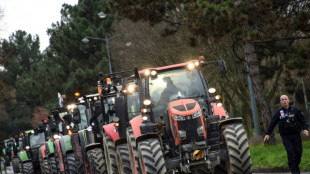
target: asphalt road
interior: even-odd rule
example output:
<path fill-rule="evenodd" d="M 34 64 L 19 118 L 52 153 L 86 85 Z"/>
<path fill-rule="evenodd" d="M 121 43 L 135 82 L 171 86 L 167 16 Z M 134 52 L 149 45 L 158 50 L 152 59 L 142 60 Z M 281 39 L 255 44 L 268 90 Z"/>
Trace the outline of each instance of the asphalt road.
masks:
<path fill-rule="evenodd" d="M 6 169 L 6 173 L 5 172 L 3 167 L 3 163 L 1 164 L 2 172 L 3 173 L 0 173 L 1 174 L 10 174 L 14 174 L 13 171 L 12 165 L 7 167 Z M 290 173 L 251 173 L 254 174 L 292 174 Z M 310 172 L 303 172 L 300 174 L 310 174 Z"/>

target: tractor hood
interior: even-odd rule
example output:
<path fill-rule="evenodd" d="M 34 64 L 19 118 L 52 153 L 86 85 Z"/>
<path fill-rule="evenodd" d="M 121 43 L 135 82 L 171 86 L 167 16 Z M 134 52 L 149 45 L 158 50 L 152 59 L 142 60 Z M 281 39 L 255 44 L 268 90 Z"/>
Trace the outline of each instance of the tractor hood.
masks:
<path fill-rule="evenodd" d="M 193 99 L 180 99 L 169 103 L 168 106 L 168 111 L 169 115 L 174 114 L 186 116 L 189 116 L 193 114 L 199 110 L 200 108 L 200 104 L 199 106 L 198 102 Z"/>

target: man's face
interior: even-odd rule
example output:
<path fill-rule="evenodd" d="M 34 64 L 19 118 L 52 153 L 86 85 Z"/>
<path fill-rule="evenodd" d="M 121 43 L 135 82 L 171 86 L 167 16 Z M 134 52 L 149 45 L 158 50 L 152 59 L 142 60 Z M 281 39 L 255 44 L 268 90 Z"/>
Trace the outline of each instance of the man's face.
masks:
<path fill-rule="evenodd" d="M 280 101 L 281 105 L 285 108 L 288 108 L 289 106 L 289 100 L 287 96 L 285 95 L 284 95 L 280 97 Z"/>

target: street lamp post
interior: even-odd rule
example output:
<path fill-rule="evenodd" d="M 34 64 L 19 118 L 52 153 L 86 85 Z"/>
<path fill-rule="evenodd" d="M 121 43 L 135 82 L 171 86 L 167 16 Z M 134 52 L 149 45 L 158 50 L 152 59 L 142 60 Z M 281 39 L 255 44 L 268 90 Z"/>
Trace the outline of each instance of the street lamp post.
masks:
<path fill-rule="evenodd" d="M 108 38 L 106 34 L 105 33 L 105 38 L 104 38 L 88 37 L 88 36 L 82 39 L 83 44 L 84 43 L 88 43 L 89 41 L 89 39 L 104 41 L 106 43 L 106 47 L 108 59 L 109 69 L 110 74 L 112 74 L 112 68 L 110 55 L 109 46 L 109 40 L 113 38 L 114 37 Z"/>

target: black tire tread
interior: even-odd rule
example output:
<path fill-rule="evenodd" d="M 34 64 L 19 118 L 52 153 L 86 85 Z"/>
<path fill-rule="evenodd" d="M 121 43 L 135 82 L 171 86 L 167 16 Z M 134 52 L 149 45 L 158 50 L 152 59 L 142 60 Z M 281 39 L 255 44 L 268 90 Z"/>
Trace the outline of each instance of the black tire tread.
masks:
<path fill-rule="evenodd" d="M 49 158 L 49 165 L 50 171 L 49 169 L 50 173 L 51 174 L 58 174 L 57 165 L 56 159 L 55 156 L 53 156 Z"/>
<path fill-rule="evenodd" d="M 232 123 L 234 124 L 229 124 L 224 126 L 224 129 L 223 134 L 225 139 L 228 152 L 229 160 L 227 166 L 228 164 L 229 170 L 230 168 L 229 173 L 235 174 L 241 173 L 245 174 L 249 174 L 253 171 L 251 169 L 252 165 L 250 157 L 250 152 L 248 143 L 246 133 L 242 124 L 240 123 Z"/>
<path fill-rule="evenodd" d="M 87 151 L 87 157 L 90 165 L 90 169 L 92 174 L 103 174 L 107 173 L 107 169 L 103 153 L 103 150 L 100 148 L 95 148 Z"/>
<path fill-rule="evenodd" d="M 79 174 L 79 173 L 76 166 L 74 153 L 73 152 L 66 155 L 67 160 L 68 168 L 69 171 L 65 173 L 72 174 Z"/>
<path fill-rule="evenodd" d="M 135 140 L 133 131 L 131 127 L 128 127 L 126 130 L 127 144 L 129 152 L 129 159 L 131 159 L 130 162 L 131 169 L 134 174 L 135 172 L 135 170 L 137 174 L 140 174 L 141 172 L 139 165 L 139 158 L 137 149 Z M 132 158 L 131 149 L 134 155 L 134 158 Z M 133 163 L 134 161 L 135 165 Z"/>
<path fill-rule="evenodd" d="M 115 145 L 113 141 L 109 136 L 104 133 L 103 136 L 103 141 L 104 153 L 106 161 L 107 169 L 109 174 L 118 174 L 118 169 L 116 156 Z"/>
<path fill-rule="evenodd" d="M 13 158 L 12 162 L 13 168 L 13 172 L 15 173 L 19 173 L 20 172 L 19 159 L 17 158 Z"/>
<path fill-rule="evenodd" d="M 138 143 L 138 149 L 140 162 L 140 166 L 142 169 L 143 170 L 142 166 L 144 166 L 145 171 L 144 169 L 143 173 L 148 174 L 164 174 L 166 173 L 166 169 L 165 162 L 160 143 L 158 139 L 154 138 L 150 138 L 142 141 Z"/>
<path fill-rule="evenodd" d="M 34 174 L 34 170 L 32 162 L 30 161 L 31 162 L 26 162 L 22 164 L 23 170 L 23 174 Z"/>
<path fill-rule="evenodd" d="M 128 148 L 127 144 L 122 144 L 118 145 L 116 149 L 118 151 L 116 152 L 118 164 L 119 174 L 130 174 L 132 173 L 130 161 Z"/>

